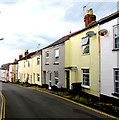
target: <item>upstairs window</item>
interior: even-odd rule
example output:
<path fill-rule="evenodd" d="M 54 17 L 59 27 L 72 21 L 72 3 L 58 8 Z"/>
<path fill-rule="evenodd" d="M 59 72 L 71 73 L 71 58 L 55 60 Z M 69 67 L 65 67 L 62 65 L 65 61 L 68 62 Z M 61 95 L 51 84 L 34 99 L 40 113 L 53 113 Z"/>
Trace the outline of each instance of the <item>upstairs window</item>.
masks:
<path fill-rule="evenodd" d="M 59 80 L 59 76 L 58 71 L 54 71 L 55 84 L 57 84 Z"/>
<path fill-rule="evenodd" d="M 48 64 L 49 64 L 49 51 L 46 52 L 46 56 L 45 63 Z"/>
<path fill-rule="evenodd" d="M 119 25 L 115 25 L 117 26 L 114 26 L 114 47 L 115 49 L 119 48 Z"/>
<path fill-rule="evenodd" d="M 82 48 L 82 53 L 85 54 L 89 54 L 89 37 L 83 37 L 81 42 Z"/>
<path fill-rule="evenodd" d="M 37 58 L 37 65 L 41 64 L 40 63 L 40 58 Z"/>
<path fill-rule="evenodd" d="M 30 61 L 28 61 L 28 67 L 30 67 Z"/>
<path fill-rule="evenodd" d="M 55 63 L 59 63 L 59 49 L 55 49 Z"/>
<path fill-rule="evenodd" d="M 114 87 L 115 91 L 114 89 L 115 93 L 118 93 L 119 95 L 119 69 L 115 69 L 114 72 L 114 81 L 115 89 Z"/>

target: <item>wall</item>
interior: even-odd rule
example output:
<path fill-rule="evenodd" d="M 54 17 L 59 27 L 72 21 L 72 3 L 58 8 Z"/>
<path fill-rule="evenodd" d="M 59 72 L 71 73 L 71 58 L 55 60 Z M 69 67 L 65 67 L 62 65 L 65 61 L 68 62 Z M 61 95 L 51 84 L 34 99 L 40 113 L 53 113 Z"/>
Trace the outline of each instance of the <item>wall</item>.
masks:
<path fill-rule="evenodd" d="M 49 76 L 50 78 L 49 74 L 51 73 L 51 82 L 53 86 L 55 84 L 54 77 L 54 71 L 58 71 L 59 75 L 59 80 L 61 84 L 62 87 L 64 87 L 64 44 L 60 44 L 49 48 L 47 48 L 42 50 L 42 64 L 43 62 L 42 66 L 43 64 L 42 72 L 46 71 L 46 84 L 49 84 Z M 55 49 L 59 48 L 57 49 L 59 49 L 59 55 L 60 53 L 59 58 L 59 65 L 54 65 L 54 62 L 55 58 L 54 56 L 55 52 L 54 54 Z M 46 65 L 45 62 L 45 55 L 46 51 L 49 51 L 50 56 L 49 57 L 49 65 Z M 45 82 L 44 74 L 42 75 L 43 81 L 44 85 L 45 84 L 44 80 Z"/>
<path fill-rule="evenodd" d="M 89 89 L 83 88 L 83 91 L 90 94 L 97 96 L 99 96 L 99 51 L 98 34 L 98 26 L 97 26 L 93 28 L 91 28 L 85 31 L 73 36 L 68 40 L 65 43 L 65 67 L 69 67 L 76 66 L 77 68 L 76 74 L 75 72 L 76 78 L 73 74 L 69 75 L 71 76 L 70 79 L 70 87 L 72 83 L 77 82 L 82 82 L 82 70 L 80 69 L 84 69 L 86 68 L 90 69 L 90 87 Z M 90 38 L 90 54 L 86 55 L 82 55 L 82 48 L 81 43 L 82 37 L 85 37 L 87 32 L 89 31 L 93 31 L 97 34 L 95 35 L 94 36 Z M 71 73 L 73 72 L 71 69 Z M 70 53 L 69 50 L 69 48 L 70 49 Z M 70 48 L 69 47 L 70 45 Z"/>
<path fill-rule="evenodd" d="M 106 29 L 108 30 L 108 34 L 104 36 L 101 36 L 100 40 L 101 42 L 101 94 L 111 97 L 118 98 L 112 95 L 113 92 L 114 94 L 114 73 L 113 68 L 119 68 L 119 51 L 112 51 L 113 49 L 113 26 L 117 24 L 117 19 L 113 19 L 115 20 L 112 20 L 106 23 L 101 25 L 100 28 L 101 29 Z"/>

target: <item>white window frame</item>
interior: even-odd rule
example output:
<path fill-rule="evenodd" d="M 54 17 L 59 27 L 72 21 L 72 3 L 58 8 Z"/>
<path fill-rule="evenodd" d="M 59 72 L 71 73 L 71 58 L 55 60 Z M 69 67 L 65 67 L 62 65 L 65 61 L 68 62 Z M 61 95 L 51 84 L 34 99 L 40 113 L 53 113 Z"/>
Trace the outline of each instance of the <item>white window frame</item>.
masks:
<path fill-rule="evenodd" d="M 54 78 L 55 84 L 56 86 L 59 81 L 59 73 L 58 71 L 54 71 Z M 58 76 L 56 76 L 56 72 L 57 74 Z"/>
<path fill-rule="evenodd" d="M 49 64 L 49 56 L 46 55 L 49 54 L 49 51 L 46 51 L 45 54 L 46 58 L 45 56 L 45 64 Z"/>
<path fill-rule="evenodd" d="M 114 49 L 119 49 L 119 24 L 118 25 L 114 25 L 113 27 L 113 31 L 114 41 Z M 118 40 L 117 44 L 116 42 L 116 38 Z M 117 45 L 118 43 L 117 47 L 116 48 L 116 43 Z"/>
<path fill-rule="evenodd" d="M 115 93 L 119 94 L 119 86 L 118 86 L 117 88 L 116 83 L 117 84 L 119 85 L 119 78 L 119 73 L 118 74 L 118 75 L 115 74 L 117 73 L 115 72 L 119 72 L 119 71 L 119 68 L 115 69 L 114 70 L 114 93 Z M 116 77 L 116 76 L 118 77 L 118 81 Z M 118 88 L 118 92 L 117 89 Z"/>
<path fill-rule="evenodd" d="M 82 38 L 81 45 L 82 46 L 82 53 L 84 56 L 85 54 L 89 54 L 90 53 L 90 43 L 89 42 L 90 42 L 90 40 L 89 37 L 84 37 Z M 87 49 L 87 50 L 86 49 Z M 86 51 L 85 50 L 86 50 Z"/>
<path fill-rule="evenodd" d="M 59 49 L 55 49 L 54 53 L 55 53 L 54 57 L 55 55 L 55 63 L 59 63 Z"/>
<path fill-rule="evenodd" d="M 40 57 L 37 57 L 37 65 L 40 65 Z"/>
<path fill-rule="evenodd" d="M 82 87 L 86 88 L 90 88 L 90 74 L 90 70 L 88 69 L 82 69 Z M 85 84 L 87 80 L 85 80 L 88 75 L 88 85 Z M 89 72 L 85 72 L 83 71 L 88 70 Z"/>

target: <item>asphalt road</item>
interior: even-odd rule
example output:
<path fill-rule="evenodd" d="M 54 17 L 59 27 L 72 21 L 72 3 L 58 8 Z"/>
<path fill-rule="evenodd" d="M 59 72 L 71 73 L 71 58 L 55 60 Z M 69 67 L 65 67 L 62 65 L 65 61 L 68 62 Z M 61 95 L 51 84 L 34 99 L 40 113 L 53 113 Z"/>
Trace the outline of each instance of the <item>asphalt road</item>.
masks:
<path fill-rule="evenodd" d="M 96 120 L 101 120 L 106 118 L 113 119 L 111 118 L 110 118 L 97 112 L 95 112 L 86 108 L 80 106 L 73 103 L 49 94 L 41 92 L 36 90 L 25 88 L 11 84 L 8 84 L 2 83 L 2 92 L 6 99 L 6 118 L 9 120 L 8 118 L 14 119 L 21 118 L 30 118 L 28 119 L 37 118 L 39 119 L 44 118 L 68 118 L 68 119 L 71 118 L 78 118 L 77 120 L 85 119 Z"/>

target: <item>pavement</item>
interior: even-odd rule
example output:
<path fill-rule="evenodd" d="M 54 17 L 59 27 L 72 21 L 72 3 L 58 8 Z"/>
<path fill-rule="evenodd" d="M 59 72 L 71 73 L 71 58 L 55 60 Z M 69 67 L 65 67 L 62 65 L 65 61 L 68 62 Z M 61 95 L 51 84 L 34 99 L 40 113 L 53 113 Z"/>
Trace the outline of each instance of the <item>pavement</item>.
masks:
<path fill-rule="evenodd" d="M 12 119 L 25 118 L 30 119 L 35 118 L 39 119 L 44 118 L 69 118 L 79 118 L 84 120 L 85 119 L 98 120 L 109 119 L 111 120 L 116 119 L 116 118 L 105 115 L 87 108 L 76 104 L 72 102 L 66 100 L 59 97 L 55 96 L 42 92 L 32 89 L 25 88 L 20 86 L 17 86 L 12 84 L 8 84 L 2 83 L 3 89 L 2 87 L 2 92 L 5 97 L 6 101 L 6 107 L 5 118 L 8 119 Z"/>

